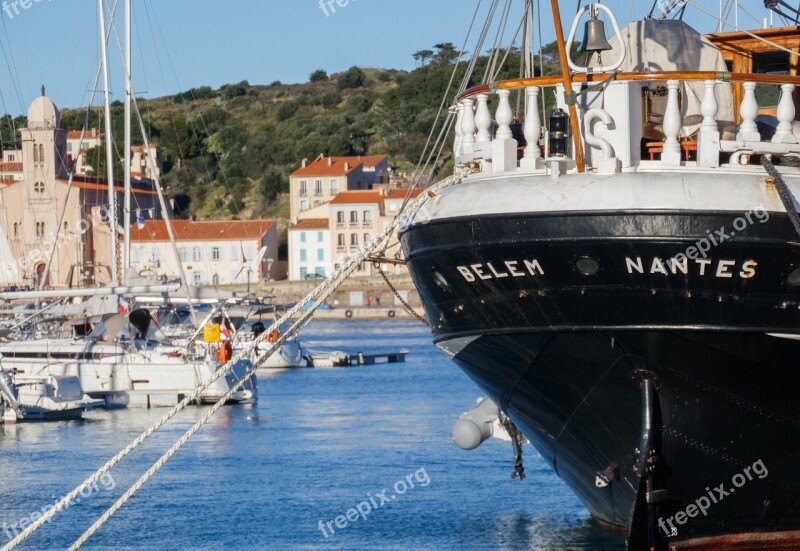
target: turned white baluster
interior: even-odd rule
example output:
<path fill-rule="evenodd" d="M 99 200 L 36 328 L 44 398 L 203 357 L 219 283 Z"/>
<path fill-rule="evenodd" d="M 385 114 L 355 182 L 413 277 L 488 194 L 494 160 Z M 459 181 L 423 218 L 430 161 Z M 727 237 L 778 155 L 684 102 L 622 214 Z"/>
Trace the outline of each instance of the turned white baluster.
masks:
<path fill-rule="evenodd" d="M 663 129 L 665 137 L 661 156 L 662 164 L 670 166 L 679 166 L 681 162 L 681 149 L 678 137 L 681 127 L 682 122 L 678 97 L 678 92 L 680 84 L 677 80 L 670 80 L 667 85 L 668 91 L 668 97 L 663 122 Z"/>
<path fill-rule="evenodd" d="M 525 161 L 522 166 L 527 166 L 532 163 L 535 167 L 535 159 L 541 158 L 541 152 L 539 146 L 539 142 L 541 131 L 541 124 L 538 103 L 539 87 L 528 87 L 526 90 L 527 103 L 526 101 L 526 118 L 523 130 L 527 145 L 524 151 L 524 156 L 523 160 L 533 160 L 534 162 Z"/>
<path fill-rule="evenodd" d="M 715 118 L 718 112 L 718 104 L 715 93 L 716 80 L 706 80 L 704 83 L 705 91 L 701 107 L 701 112 L 703 116 L 703 120 L 700 127 L 698 138 L 698 143 L 697 158 L 699 166 L 715 167 L 719 167 L 720 139 L 718 124 Z"/>
<path fill-rule="evenodd" d="M 513 120 L 513 112 L 510 103 L 510 90 L 499 90 L 497 93 L 499 100 L 498 107 L 496 113 L 495 119 L 498 125 L 498 128 L 496 132 L 496 138 L 501 139 L 505 139 L 512 138 L 513 136 L 510 126 Z"/>
<path fill-rule="evenodd" d="M 791 84 L 783 84 L 781 87 L 781 94 L 779 104 L 777 110 L 777 117 L 779 122 L 772 140 L 773 143 L 799 143 L 793 132 L 793 123 L 795 116 L 795 109 L 793 97 L 793 93 L 795 86 Z"/>
<path fill-rule="evenodd" d="M 498 108 L 496 112 L 496 120 L 498 127 L 495 138 L 491 145 L 492 172 L 504 172 L 515 171 L 517 168 L 517 149 L 518 143 L 513 137 L 510 125 L 513 120 L 513 112 L 510 103 L 510 96 L 511 92 L 508 90 L 500 90 L 497 92 L 499 100 Z"/>
<path fill-rule="evenodd" d="M 479 94 L 477 97 L 477 105 L 475 117 L 475 121 L 478 131 L 476 139 L 478 144 L 487 144 L 491 142 L 491 131 L 492 119 L 488 104 L 488 94 Z"/>
<path fill-rule="evenodd" d="M 462 101 L 463 107 L 463 118 L 461 128 L 462 128 L 463 138 L 461 149 L 463 154 L 471 153 L 473 152 L 476 141 L 475 133 L 477 129 L 475 119 L 475 113 L 473 107 L 474 103 L 472 99 L 466 99 Z"/>
<path fill-rule="evenodd" d="M 457 105 L 457 114 L 455 124 L 455 132 L 454 153 L 456 157 L 462 154 L 462 149 L 464 134 L 462 126 L 464 115 L 464 104 L 460 101 Z"/>
<path fill-rule="evenodd" d="M 761 141 L 761 137 L 755 121 L 758 113 L 758 104 L 756 100 L 755 93 L 756 84 L 753 82 L 746 82 L 743 84 L 744 94 L 740 109 L 741 122 L 737 136 L 737 140 L 742 141 Z"/>
<path fill-rule="evenodd" d="M 705 91 L 701 106 L 701 112 L 703 116 L 703 120 L 700 128 L 700 132 L 709 131 L 718 131 L 718 124 L 715 118 L 718 112 L 718 104 L 715 93 L 716 82 L 713 80 L 706 80 L 704 83 Z"/>

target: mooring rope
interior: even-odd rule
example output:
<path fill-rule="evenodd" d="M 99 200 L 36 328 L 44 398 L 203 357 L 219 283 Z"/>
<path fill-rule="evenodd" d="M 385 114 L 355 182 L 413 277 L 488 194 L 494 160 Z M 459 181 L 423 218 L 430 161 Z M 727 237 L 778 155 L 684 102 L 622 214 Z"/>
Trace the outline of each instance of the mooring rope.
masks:
<path fill-rule="evenodd" d="M 178 451 L 249 378 L 253 376 L 258 368 L 313 314 L 320 304 L 329 297 L 360 263 L 364 261 L 397 227 L 408 222 L 437 191 L 460 182 L 475 170 L 461 170 L 431 187 L 428 193 L 423 193 L 406 208 L 402 217 L 397 217 L 372 242 L 365 245 L 336 271 L 270 326 L 265 334 L 269 334 L 278 329 L 313 300 L 313 305 L 271 347 L 264 355 L 260 357 L 234 387 L 221 399 L 188 431 L 110 508 L 70 548 L 77 549 L 86 541 Z M 231 370 L 233 366 L 250 355 L 260 341 L 256 338 L 248 347 L 235 356 L 155 423 L 69 493 L 45 513 L 3 547 L 0 551 L 9 551 L 13 549 L 61 511 L 85 489 L 89 487 L 188 405 L 192 404 L 208 387 Z"/>
<path fill-rule="evenodd" d="M 779 171 L 775 167 L 771 160 L 765 155 L 761 155 L 761 162 L 762 165 L 773 180 L 777 193 L 798 236 L 800 236 L 800 216 L 795 206 L 794 199 L 792 194 Z"/>

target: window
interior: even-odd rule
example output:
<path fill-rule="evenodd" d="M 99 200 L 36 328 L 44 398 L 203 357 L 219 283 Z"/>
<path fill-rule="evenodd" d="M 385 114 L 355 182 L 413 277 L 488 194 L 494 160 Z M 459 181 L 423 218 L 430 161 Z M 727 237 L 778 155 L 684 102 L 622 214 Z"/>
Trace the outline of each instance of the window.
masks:
<path fill-rule="evenodd" d="M 238 261 L 239 250 L 238 246 L 234 245 L 231 245 L 231 250 L 230 248 L 231 254 L 231 260 L 234 261 Z M 234 279 L 236 278 L 231 278 Z"/>
<path fill-rule="evenodd" d="M 306 279 L 307 273 L 307 268 L 300 268 L 300 279 Z"/>
<path fill-rule="evenodd" d="M 345 223 L 345 215 L 343 211 L 339 211 L 338 213 L 337 211 L 337 224 L 344 225 Z"/>
<path fill-rule="evenodd" d="M 324 239 L 323 232 L 319 231 L 321 232 L 317 232 L 317 241 L 319 242 L 323 242 Z"/>
<path fill-rule="evenodd" d="M 64 234 L 69 234 L 69 224 L 66 220 L 63 224 L 63 230 Z"/>
<path fill-rule="evenodd" d="M 41 144 L 38 146 L 39 150 L 39 160 L 40 162 L 44 162 L 44 146 L 45 145 Z"/>
<path fill-rule="evenodd" d="M 318 261 L 324 261 L 324 249 L 321 248 L 317 250 L 317 257 Z"/>
<path fill-rule="evenodd" d="M 364 236 L 364 244 L 370 244 L 371 240 L 370 235 L 369 233 L 365 233 Z"/>
<path fill-rule="evenodd" d="M 357 211 L 350 211 L 350 222 L 353 223 L 357 223 L 358 221 L 358 215 Z"/>
<path fill-rule="evenodd" d="M 13 155 L 8 155 L 8 162 L 15 162 L 15 156 Z"/>
<path fill-rule="evenodd" d="M 36 237 L 40 238 L 44 237 L 45 233 L 45 222 L 41 221 L 37 221 L 36 223 L 35 221 L 35 233 Z"/>
<path fill-rule="evenodd" d="M 220 261 L 221 259 L 221 251 L 219 247 L 212 247 L 211 252 L 212 261 Z"/>
<path fill-rule="evenodd" d="M 15 238 L 19 238 L 19 234 L 20 224 L 15 222 L 13 225 L 13 237 Z"/>
<path fill-rule="evenodd" d="M 351 246 L 358 246 L 358 234 L 353 233 L 353 234 L 350 235 L 350 242 Z"/>
<path fill-rule="evenodd" d="M 345 251 L 346 246 L 345 235 L 340 233 L 337 237 L 337 252 L 341 252 Z"/>
<path fill-rule="evenodd" d="M 396 212 L 397 210 L 397 204 L 393 202 L 389 204 L 389 211 L 392 212 Z"/>
<path fill-rule="evenodd" d="M 45 186 L 44 182 L 38 181 L 37 180 L 34 184 L 34 192 L 37 194 L 43 194 L 45 191 Z"/>
<path fill-rule="evenodd" d="M 200 247 L 193 247 L 192 252 L 192 260 L 195 261 L 202 261 L 202 251 Z"/>
<path fill-rule="evenodd" d="M 306 232 L 300 232 L 300 241 L 301 243 L 305 243 L 306 241 Z"/>
<path fill-rule="evenodd" d="M 337 195 L 338 193 L 338 188 L 339 182 L 338 184 L 338 179 L 332 179 L 330 182 L 331 189 L 330 190 L 330 194 L 333 195 Z"/>
<path fill-rule="evenodd" d="M 306 196 L 307 194 L 307 183 L 305 180 L 301 180 L 299 184 L 299 195 L 302 196 Z"/>
<path fill-rule="evenodd" d="M 68 142 L 67 145 L 67 151 L 68 153 L 72 153 L 72 145 L 74 145 L 70 142 Z"/>
<path fill-rule="evenodd" d="M 325 268 L 323 267 L 316 267 L 315 270 L 316 275 L 323 276 L 323 278 L 326 274 L 325 273 Z"/>
<path fill-rule="evenodd" d="M 36 144 L 34 144 L 33 148 L 34 158 L 34 162 L 37 163 L 39 162 L 39 157 L 38 148 Z"/>
<path fill-rule="evenodd" d="M 193 281 L 194 285 L 198 286 L 203 284 L 204 277 L 202 272 L 196 272 L 198 271 L 194 272 L 193 273 Z"/>
<path fill-rule="evenodd" d="M 302 212 L 309 209 L 309 204 L 307 200 L 301 200 L 300 203 L 300 211 Z"/>
<path fill-rule="evenodd" d="M 220 278 L 218 274 L 214 274 L 212 281 L 214 286 L 218 286 L 220 283 Z"/>
<path fill-rule="evenodd" d="M 306 249 L 301 249 L 300 252 L 300 261 L 303 262 L 307 261 L 307 258 Z"/>
<path fill-rule="evenodd" d="M 371 222 L 371 213 L 369 210 L 365 210 L 364 212 L 363 210 L 363 220 L 366 224 L 367 223 Z"/>
<path fill-rule="evenodd" d="M 323 194 L 323 189 L 322 180 L 316 180 L 315 183 L 315 195 L 319 196 Z"/>
<path fill-rule="evenodd" d="M 181 262 L 185 262 L 187 259 L 187 255 L 186 248 L 184 247 L 179 247 L 178 250 L 178 255 Z"/>

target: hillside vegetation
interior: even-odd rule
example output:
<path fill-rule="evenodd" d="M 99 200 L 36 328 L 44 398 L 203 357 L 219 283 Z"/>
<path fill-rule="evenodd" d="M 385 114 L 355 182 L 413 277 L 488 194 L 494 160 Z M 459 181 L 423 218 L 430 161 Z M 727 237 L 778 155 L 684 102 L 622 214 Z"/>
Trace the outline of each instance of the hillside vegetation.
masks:
<path fill-rule="evenodd" d="M 174 96 L 137 101 L 151 142 L 161 144 L 165 160 L 163 181 L 181 216 L 204 218 L 248 218 L 262 216 L 288 216 L 285 197 L 289 175 L 306 158 L 312 159 L 321 153 L 335 155 L 386 154 L 392 167 L 399 170 L 414 168 L 419 159 L 450 79 L 457 54 L 452 44 L 441 44 L 413 55 L 419 67 L 410 72 L 387 69 L 354 68 L 331 76 L 321 69 L 311 74 L 306 84 L 284 85 L 277 81 L 269 85 L 251 85 L 246 81 L 218 88 L 198 87 Z M 80 130 L 87 112 L 83 109 L 64 109 L 61 126 L 69 130 Z M 513 52 L 500 69 L 500 79 L 519 76 L 520 53 Z M 118 144 L 122 141 L 123 105 L 116 101 L 112 106 L 112 128 Z M 553 44 L 545 49 L 545 75 L 557 72 L 557 60 Z M 104 174 L 105 155 L 90 151 L 90 158 L 100 174 Z M 11 140 L 11 117 L 0 119 L 3 141 Z M 442 168 L 453 164 L 449 142 L 439 162 Z M 489 56 L 479 58 L 474 75 L 482 79 Z M 90 126 L 103 128 L 100 109 L 93 110 Z M 449 94 L 451 99 L 464 74 L 457 74 Z M 142 144 L 138 123 L 134 124 L 134 144 Z M 118 177 L 123 174 L 120 165 L 116 167 Z M 15 119 L 18 128 L 25 118 Z"/>

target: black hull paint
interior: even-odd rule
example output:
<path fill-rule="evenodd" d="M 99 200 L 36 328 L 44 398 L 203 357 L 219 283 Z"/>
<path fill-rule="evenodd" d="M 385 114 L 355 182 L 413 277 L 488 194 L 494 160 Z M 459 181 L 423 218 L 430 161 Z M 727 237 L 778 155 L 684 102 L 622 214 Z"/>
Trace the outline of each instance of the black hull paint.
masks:
<path fill-rule="evenodd" d="M 800 290 L 787 282 L 788 275 L 800 265 L 800 247 L 786 239 L 794 234 L 786 217 L 773 213 L 768 224 L 756 221 L 685 265 L 668 262 L 719 228 L 730 227 L 738 213 L 631 212 L 536 214 L 454 219 L 410 226 L 401 236 L 410 269 L 438 343 L 456 353 L 454 361 L 506 411 L 596 517 L 629 530 L 637 523 L 641 476 L 635 468 L 642 429 L 642 376 L 655 378 L 658 395 L 668 500 L 658 503 L 658 515 L 666 521 L 722 483 L 729 489 L 733 477 L 750 467 L 751 481 L 685 523 L 675 523 L 667 541 L 749 532 L 800 531 L 800 341 L 766 335 L 800 332 Z M 587 276 L 575 266 L 579 258 L 591 258 L 599 264 L 599 272 Z M 770 474 L 754 477 L 752 465 L 760 460 Z M 610 480 L 608 487 L 597 487 L 597 474 Z"/>

